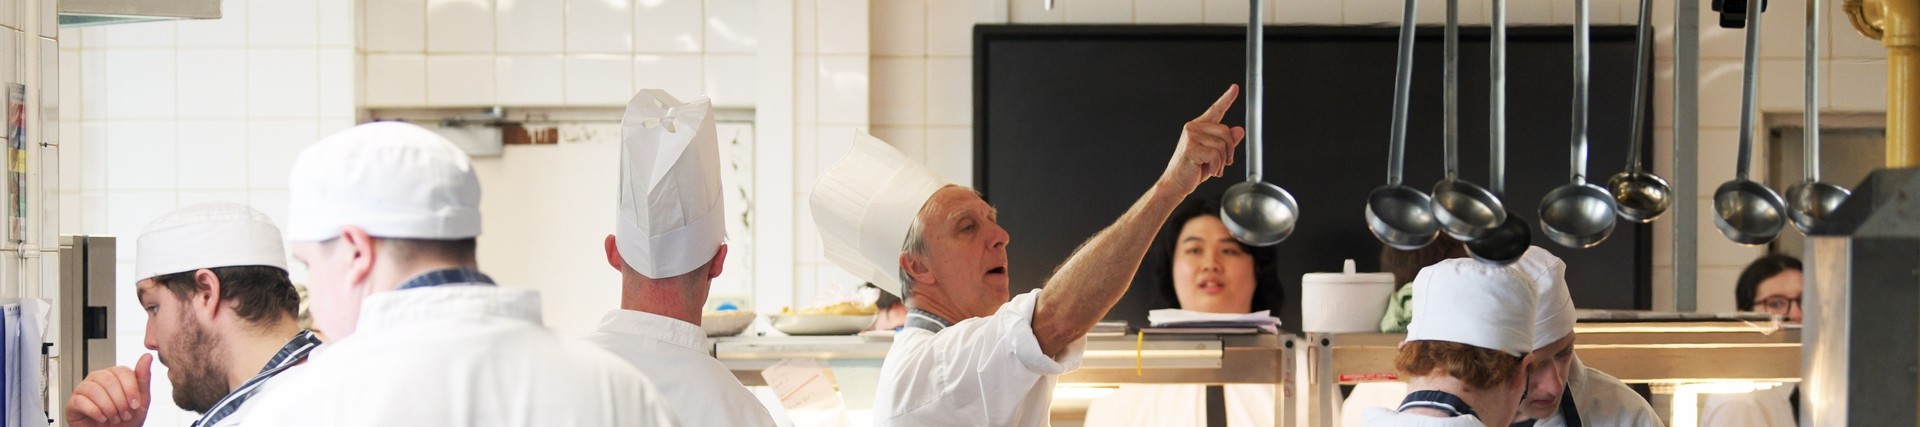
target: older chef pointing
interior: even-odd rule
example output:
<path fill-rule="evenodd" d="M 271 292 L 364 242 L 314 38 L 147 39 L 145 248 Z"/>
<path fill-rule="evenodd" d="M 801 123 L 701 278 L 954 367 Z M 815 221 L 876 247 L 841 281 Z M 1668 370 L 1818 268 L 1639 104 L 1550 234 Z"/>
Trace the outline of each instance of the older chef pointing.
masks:
<path fill-rule="evenodd" d="M 884 361 L 875 404 L 877 426 L 1046 426 L 1056 376 L 1078 368 L 1087 333 L 1122 296 L 1156 232 L 1177 204 L 1207 178 L 1219 176 L 1233 159 L 1233 152 L 1245 131 L 1219 122 L 1238 94 L 1233 86 L 1197 119 L 1186 123 L 1168 166 L 1153 186 L 1113 224 L 1084 243 L 1040 289 L 1008 299 L 1007 232 L 997 225 L 997 214 L 974 190 L 952 184 L 873 137 L 859 134 L 847 157 L 821 177 L 809 199 L 829 260 L 905 299 L 909 312 L 906 327 L 896 337 Z"/>
<path fill-rule="evenodd" d="M 479 182 L 464 152 L 434 132 L 409 124 L 387 122 L 361 125 L 318 141 L 295 159 L 289 182 L 290 204 L 287 232 L 296 259 L 308 266 L 315 327 L 331 341 L 307 363 L 258 398 L 258 406 L 244 423 L 265 426 L 625 426 L 673 425 L 672 419 L 642 375 L 624 361 L 581 340 L 559 336 L 543 327 L 537 292 L 500 287 L 478 269 L 474 248 L 481 229 Z"/>
<path fill-rule="evenodd" d="M 610 311 L 587 340 L 624 358 L 654 382 L 682 426 L 774 426 L 767 409 L 710 353 L 700 322 L 711 279 L 721 275 L 728 250 L 718 145 L 710 100 L 703 97 L 683 103 L 661 90 L 643 90 L 630 100 L 622 121 L 620 196 L 614 234 L 603 239 L 608 263 L 622 275 L 621 309 Z"/>
<path fill-rule="evenodd" d="M 1576 313 L 1565 280 L 1566 263 L 1544 249 L 1531 246 L 1512 267 L 1529 279 L 1536 290 L 1537 306 L 1535 318 L 1532 360 L 1526 398 L 1521 404 L 1517 420 L 1534 420 L 1524 424 L 1539 427 L 1563 427 L 1662 426 L 1661 422 L 1646 400 L 1616 378 L 1582 364 L 1573 350 Z"/>
<path fill-rule="evenodd" d="M 1410 392 L 1396 409 L 1369 408 L 1363 424 L 1370 427 L 1409 426 L 1508 427 L 1527 386 L 1525 356 L 1532 348 L 1535 288 L 1513 269 L 1491 266 L 1471 259 L 1455 258 L 1422 269 L 1413 282 L 1413 318 L 1395 361 L 1395 369 L 1407 379 Z"/>

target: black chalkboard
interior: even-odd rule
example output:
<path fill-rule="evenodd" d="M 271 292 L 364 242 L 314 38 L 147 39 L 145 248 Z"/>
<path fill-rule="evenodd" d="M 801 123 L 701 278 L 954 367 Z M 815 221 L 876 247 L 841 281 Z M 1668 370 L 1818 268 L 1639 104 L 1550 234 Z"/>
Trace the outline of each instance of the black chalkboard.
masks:
<path fill-rule="evenodd" d="M 1245 79 L 1244 28 L 1215 26 L 982 26 L 975 27 L 975 185 L 1000 212 L 1000 221 L 1013 237 L 1010 250 L 1014 294 L 1038 287 L 1077 245 L 1111 222 L 1148 188 L 1164 167 L 1183 124 L 1203 111 L 1228 85 Z M 1290 328 L 1299 325 L 1299 278 L 1302 273 L 1337 271 L 1344 259 L 1356 259 L 1361 271 L 1377 271 L 1380 245 L 1363 226 L 1365 194 L 1385 181 L 1397 29 L 1390 27 L 1271 27 L 1266 30 L 1266 181 L 1288 189 L 1299 200 L 1301 216 L 1296 233 L 1275 248 L 1285 294 L 1281 316 Z M 1539 200 L 1554 187 L 1568 183 L 1572 81 L 1571 27 L 1511 27 L 1508 40 L 1508 204 L 1536 227 L 1534 243 L 1553 251 L 1569 263 L 1568 278 L 1576 304 L 1583 308 L 1650 309 L 1651 227 L 1622 221 L 1604 244 L 1582 251 L 1557 246 L 1540 236 L 1535 218 Z M 1589 180 L 1597 183 L 1623 168 L 1628 147 L 1635 40 L 1632 27 L 1609 26 L 1592 29 Z M 1418 30 L 1406 173 L 1408 185 L 1427 190 L 1442 177 L 1442 30 L 1424 26 Z M 1483 26 L 1462 29 L 1460 106 L 1462 179 L 1488 184 L 1488 30 Z M 1146 310 L 1167 307 L 1141 275 L 1108 318 L 1144 323 Z M 1224 178 L 1207 182 L 1195 195 L 1218 195 L 1245 174 L 1238 164 Z M 1237 103 L 1226 122 L 1241 124 L 1245 114 Z"/>

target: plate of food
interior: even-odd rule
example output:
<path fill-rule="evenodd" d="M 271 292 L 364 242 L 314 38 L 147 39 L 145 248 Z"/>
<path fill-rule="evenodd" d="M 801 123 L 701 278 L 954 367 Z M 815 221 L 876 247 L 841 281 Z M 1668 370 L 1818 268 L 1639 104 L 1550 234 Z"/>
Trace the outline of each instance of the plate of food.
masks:
<path fill-rule="evenodd" d="M 756 317 L 752 311 L 740 310 L 729 310 L 725 311 L 711 311 L 703 313 L 701 327 L 707 337 L 721 337 L 738 335 L 746 330 L 753 322 Z"/>
<path fill-rule="evenodd" d="M 772 326 L 777 330 L 790 335 L 852 335 L 862 331 L 872 324 L 877 308 L 870 303 L 842 302 L 795 311 L 789 308 L 783 309 L 781 314 L 769 315 Z"/>

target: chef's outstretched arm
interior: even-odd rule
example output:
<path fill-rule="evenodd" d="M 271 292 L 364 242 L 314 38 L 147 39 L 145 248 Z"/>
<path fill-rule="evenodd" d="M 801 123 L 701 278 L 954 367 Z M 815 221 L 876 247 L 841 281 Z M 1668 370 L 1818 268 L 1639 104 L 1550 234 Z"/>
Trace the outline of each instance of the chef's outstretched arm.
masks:
<path fill-rule="evenodd" d="M 1179 141 L 1165 170 L 1150 190 L 1144 194 L 1115 222 L 1082 244 L 1049 278 L 1035 308 L 1032 328 L 1043 352 L 1056 359 L 1067 347 L 1090 331 L 1126 291 L 1152 240 L 1173 209 L 1205 180 L 1221 176 L 1226 167 L 1234 162 L 1234 151 L 1244 136 L 1245 129 L 1222 124 L 1221 119 L 1237 97 L 1239 89 L 1237 85 L 1231 87 L 1199 117 L 1185 124 Z"/>

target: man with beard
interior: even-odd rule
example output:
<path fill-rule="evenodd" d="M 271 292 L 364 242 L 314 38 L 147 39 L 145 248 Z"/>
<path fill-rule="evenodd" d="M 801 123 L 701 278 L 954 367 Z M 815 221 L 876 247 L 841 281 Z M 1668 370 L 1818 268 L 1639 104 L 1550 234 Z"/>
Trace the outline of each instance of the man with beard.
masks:
<path fill-rule="evenodd" d="M 258 388 L 301 361 L 319 342 L 311 332 L 301 329 L 296 320 L 299 298 L 287 274 L 280 232 L 265 215 L 245 205 L 216 203 L 192 206 L 175 211 L 151 223 L 137 240 L 135 277 L 138 300 L 148 315 L 145 343 L 167 367 L 176 406 L 205 415 L 195 426 L 218 426 L 241 411 Z M 133 368 L 118 366 L 93 372 L 75 388 L 66 408 L 65 418 L 71 426 L 135 426 L 143 424 L 153 403 L 149 391 L 152 355 L 143 355 Z"/>

